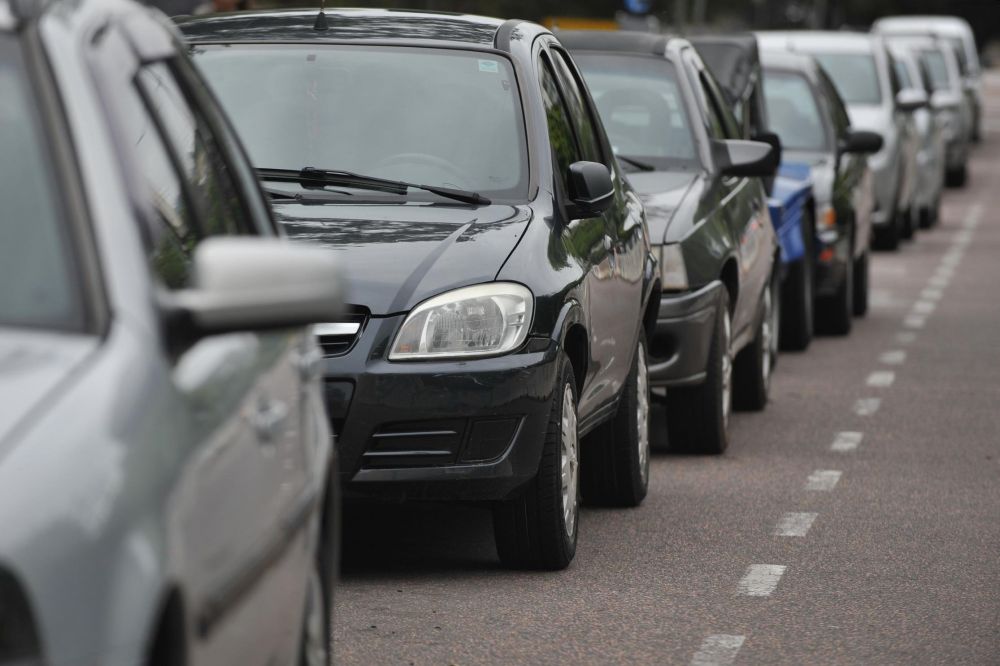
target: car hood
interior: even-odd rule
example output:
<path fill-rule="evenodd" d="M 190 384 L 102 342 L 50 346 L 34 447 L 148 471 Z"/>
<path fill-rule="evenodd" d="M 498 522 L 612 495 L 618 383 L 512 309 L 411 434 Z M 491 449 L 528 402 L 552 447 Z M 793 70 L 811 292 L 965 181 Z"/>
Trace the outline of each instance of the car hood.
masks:
<path fill-rule="evenodd" d="M 0 403 L 3 407 L 0 411 L 0 459 L 4 456 L 8 448 L 13 445 L 18 428 L 44 407 L 46 401 L 60 386 L 64 385 L 97 345 L 96 339 L 91 337 L 16 329 L 2 328 L 0 332 Z"/>
<path fill-rule="evenodd" d="M 282 204 L 275 206 L 275 215 L 287 236 L 293 240 L 314 242 L 335 251 L 347 283 L 346 303 L 368 308 L 373 315 L 385 315 L 409 311 L 415 305 L 432 296 L 454 288 L 493 280 L 530 223 L 532 210 L 527 206 L 493 205 L 475 208 L 411 203 L 402 205 Z"/>
<path fill-rule="evenodd" d="M 668 229 L 678 210 L 686 199 L 698 177 L 697 173 L 689 171 L 649 171 L 629 174 L 628 178 L 644 203 L 651 241 L 658 244 L 666 241 Z"/>

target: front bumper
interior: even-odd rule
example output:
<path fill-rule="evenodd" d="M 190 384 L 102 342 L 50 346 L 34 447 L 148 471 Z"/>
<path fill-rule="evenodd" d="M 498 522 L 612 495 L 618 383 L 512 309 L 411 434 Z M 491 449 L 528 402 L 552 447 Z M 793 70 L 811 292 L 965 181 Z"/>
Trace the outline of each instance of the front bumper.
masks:
<path fill-rule="evenodd" d="M 520 352 L 497 357 L 462 361 L 388 362 L 384 354 L 403 317 L 370 318 L 348 354 L 326 359 L 325 380 L 327 406 L 335 431 L 346 496 L 402 500 L 500 500 L 508 497 L 536 475 L 552 401 L 558 381 L 559 346 L 550 338 L 530 338 Z"/>
<path fill-rule="evenodd" d="M 705 379 L 709 350 L 714 330 L 723 284 L 716 280 L 695 291 L 676 294 L 662 293 L 653 338 L 650 342 L 649 381 L 652 386 L 671 387 L 690 385 L 700 383 Z"/>

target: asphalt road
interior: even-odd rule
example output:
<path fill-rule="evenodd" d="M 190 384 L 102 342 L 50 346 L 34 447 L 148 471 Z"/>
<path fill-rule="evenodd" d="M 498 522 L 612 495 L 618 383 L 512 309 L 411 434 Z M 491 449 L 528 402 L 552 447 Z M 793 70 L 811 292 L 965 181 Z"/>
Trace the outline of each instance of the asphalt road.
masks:
<path fill-rule="evenodd" d="M 969 187 L 947 192 L 941 224 L 894 254 L 879 253 L 872 262 L 872 310 L 848 338 L 819 338 L 806 353 L 781 356 L 766 413 L 735 415 L 731 448 L 723 457 L 654 456 L 650 496 L 638 510 L 584 510 L 576 559 L 567 571 L 556 573 L 509 572 L 498 566 L 488 512 L 474 508 L 436 505 L 352 509 L 346 514 L 344 570 L 336 606 L 336 655 L 341 664 L 596 663 L 763 664 L 1000 664 L 1000 267 L 1000 76 L 987 79 L 987 137 L 974 153 Z"/>

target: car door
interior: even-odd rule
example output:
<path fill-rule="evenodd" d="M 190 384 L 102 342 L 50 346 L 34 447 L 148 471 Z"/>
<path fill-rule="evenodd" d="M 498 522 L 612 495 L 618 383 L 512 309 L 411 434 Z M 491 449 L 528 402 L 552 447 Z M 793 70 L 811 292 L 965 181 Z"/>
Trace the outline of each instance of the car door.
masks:
<path fill-rule="evenodd" d="M 611 342 L 607 348 L 610 387 L 612 395 L 618 395 L 628 375 L 642 317 L 642 282 L 645 252 L 644 233 L 638 198 L 633 195 L 633 206 L 626 205 L 630 197 L 622 190 L 621 181 L 615 179 L 615 200 L 603 216 L 607 237 L 610 241 L 609 262 L 612 268 L 611 275 L 598 283 L 600 298 L 591 301 L 593 316 L 607 321 Z M 583 137 L 582 146 L 584 159 L 605 164 L 613 173 L 614 163 L 603 136 L 603 128 L 583 81 L 571 58 L 562 48 L 553 44 L 549 49 L 559 86 L 569 103 L 570 120 L 578 136 Z"/>
<path fill-rule="evenodd" d="M 587 377 L 579 398 L 578 410 L 582 420 L 593 414 L 595 410 L 614 396 L 612 377 L 614 346 L 613 324 L 602 310 L 602 301 L 608 297 L 615 268 L 612 239 L 608 225 L 604 217 L 569 219 L 564 212 L 560 215 L 564 223 L 553 226 L 553 233 L 560 234 L 566 253 L 575 258 L 583 272 L 582 299 L 590 338 Z M 594 136 L 579 137 L 571 119 L 572 115 L 566 95 L 560 88 L 550 54 L 545 48 L 538 53 L 536 66 L 543 105 L 547 121 L 549 142 L 553 157 L 554 183 L 556 206 L 565 211 L 569 194 L 568 169 L 571 164 L 585 159 L 584 154 L 594 155 L 594 143 L 587 143 L 587 154 L 581 146 L 581 142 L 594 142 Z"/>
<path fill-rule="evenodd" d="M 290 539 L 283 526 L 305 477 L 294 461 L 302 457 L 298 403 L 300 391 L 293 361 L 302 334 L 284 333 L 216 335 L 189 345 L 164 343 L 162 360 L 172 381 L 165 399 L 172 403 L 174 441 L 167 443 L 184 450 L 185 465 L 166 512 L 170 564 L 182 587 L 195 641 L 189 646 L 192 663 L 264 663 L 289 657 L 289 627 L 273 618 L 297 619 L 303 594 L 290 581 L 305 581 L 305 569 L 295 578 L 293 569 L 306 566 L 287 556 L 282 544 Z M 191 255 L 199 243 L 212 236 L 268 233 L 249 213 L 210 126 L 191 101 L 190 92 L 179 75 L 180 63 L 171 58 L 129 67 L 118 52 L 119 62 L 104 69 L 124 74 L 111 91 L 119 121 L 116 128 L 132 166 L 150 270 L 162 301 L 192 283 Z"/>

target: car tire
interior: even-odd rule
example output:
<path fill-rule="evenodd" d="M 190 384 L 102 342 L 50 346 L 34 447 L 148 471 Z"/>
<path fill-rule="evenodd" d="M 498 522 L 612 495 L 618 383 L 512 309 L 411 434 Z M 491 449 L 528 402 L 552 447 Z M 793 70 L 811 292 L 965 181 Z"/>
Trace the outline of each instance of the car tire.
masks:
<path fill-rule="evenodd" d="M 863 317 L 867 314 L 869 301 L 869 276 L 870 254 L 867 248 L 862 254 L 854 260 L 853 271 L 853 313 L 855 317 Z"/>
<path fill-rule="evenodd" d="M 673 450 L 703 454 L 722 454 L 729 446 L 728 425 L 732 403 L 732 329 L 729 293 L 723 288 L 717 308 L 715 325 L 710 343 L 705 380 L 701 385 L 667 390 L 667 408 L 668 443 Z"/>
<path fill-rule="evenodd" d="M 916 230 L 916 224 L 912 210 L 908 209 L 900 214 L 901 217 L 899 226 L 900 228 L 900 237 L 904 240 L 910 240 L 914 237 Z"/>
<path fill-rule="evenodd" d="M 948 169 L 946 172 L 945 184 L 949 187 L 963 187 L 967 184 L 968 178 L 968 170 L 967 165 L 963 165 L 953 169 Z"/>
<path fill-rule="evenodd" d="M 577 388 L 571 365 L 565 354 L 560 354 L 560 381 L 553 397 L 546 429 L 538 472 L 518 496 L 495 505 L 493 511 L 494 534 L 499 558 L 506 567 L 521 569 L 558 570 L 568 567 L 575 554 L 579 521 L 579 490 L 580 452 L 577 419 Z"/>
<path fill-rule="evenodd" d="M 850 259 L 844 265 L 844 276 L 833 295 L 823 298 L 817 303 L 816 316 L 816 329 L 819 333 L 834 335 L 846 335 L 850 333 L 854 314 L 853 298 L 854 294 L 854 261 Z M 853 247 L 853 240 L 851 240 L 848 247 Z"/>
<path fill-rule="evenodd" d="M 894 219 L 892 224 L 882 227 L 874 228 L 873 245 L 876 249 L 888 251 L 894 251 L 898 249 L 900 241 L 900 232 L 898 219 Z"/>
<path fill-rule="evenodd" d="M 781 311 L 776 281 L 772 278 L 763 293 L 758 311 L 756 332 L 752 342 L 740 352 L 735 361 L 733 373 L 733 406 L 737 409 L 747 411 L 760 411 L 764 409 L 768 400 L 772 372 L 777 354 L 776 339 L 777 334 L 775 314 Z"/>
<path fill-rule="evenodd" d="M 921 208 L 919 215 L 919 227 L 925 230 L 931 228 L 933 225 L 935 216 L 931 206 Z"/>
<path fill-rule="evenodd" d="M 809 232 L 804 238 L 805 251 L 802 259 L 790 264 L 782 287 L 781 302 L 780 337 L 780 346 L 782 350 L 803 351 L 807 349 L 813 337 L 814 301 L 814 253 L 812 241 L 812 233 L 813 223 L 809 215 L 803 217 L 805 222 L 803 232 Z"/>
<path fill-rule="evenodd" d="M 640 333 L 633 363 L 621 395 L 615 417 L 602 424 L 583 440 L 581 451 L 581 491 L 584 501 L 595 505 L 633 507 L 640 505 L 648 492 L 650 455 L 650 394 L 645 335 Z"/>
<path fill-rule="evenodd" d="M 323 578 L 319 572 L 319 558 L 313 558 L 313 564 L 307 584 L 306 595 L 306 604 L 303 614 L 298 663 L 302 666 L 332 666 L 332 625 L 327 602 L 323 590 Z"/>

